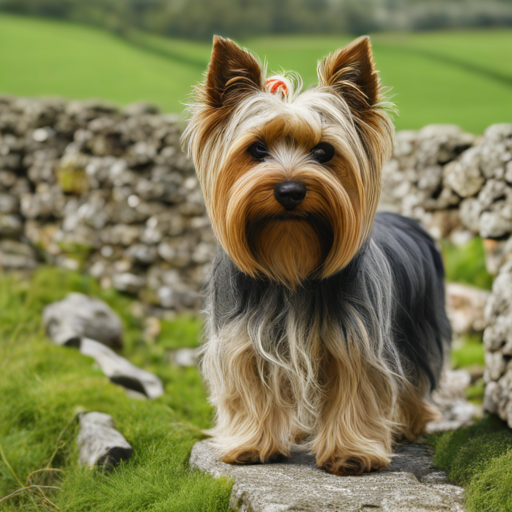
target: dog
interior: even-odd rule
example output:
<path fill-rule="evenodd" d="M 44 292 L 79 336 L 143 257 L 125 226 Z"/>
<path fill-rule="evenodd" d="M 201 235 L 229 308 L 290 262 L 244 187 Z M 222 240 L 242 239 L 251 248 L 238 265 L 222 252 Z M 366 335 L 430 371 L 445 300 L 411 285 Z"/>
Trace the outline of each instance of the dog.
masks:
<path fill-rule="evenodd" d="M 359 474 L 388 466 L 396 439 L 414 440 L 424 432 L 426 424 L 438 415 L 428 396 L 436 386 L 451 339 L 450 325 L 445 313 L 443 263 L 432 239 L 416 222 L 392 213 L 376 213 L 380 192 L 382 167 L 392 152 L 394 130 L 375 66 L 369 37 L 363 37 L 324 58 L 318 65 L 318 86 L 303 91 L 299 75 L 265 77 L 265 70 L 255 57 L 229 40 L 216 36 L 205 80 L 196 89 L 182 143 L 194 163 L 211 223 L 221 248 L 212 265 L 201 368 L 216 414 L 215 425 L 209 432 L 225 463 L 262 463 L 289 456 L 298 443 L 315 455 L 317 466 L 333 474 Z"/>

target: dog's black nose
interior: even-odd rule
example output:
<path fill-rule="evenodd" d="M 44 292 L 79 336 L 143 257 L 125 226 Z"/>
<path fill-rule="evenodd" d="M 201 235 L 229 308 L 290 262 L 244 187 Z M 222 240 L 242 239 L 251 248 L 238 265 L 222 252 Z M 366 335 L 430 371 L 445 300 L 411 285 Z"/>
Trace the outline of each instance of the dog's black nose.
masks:
<path fill-rule="evenodd" d="M 296 180 L 286 180 L 277 184 L 274 189 L 274 194 L 275 198 L 282 206 L 288 210 L 293 210 L 303 201 L 306 196 L 307 189 L 303 182 Z"/>

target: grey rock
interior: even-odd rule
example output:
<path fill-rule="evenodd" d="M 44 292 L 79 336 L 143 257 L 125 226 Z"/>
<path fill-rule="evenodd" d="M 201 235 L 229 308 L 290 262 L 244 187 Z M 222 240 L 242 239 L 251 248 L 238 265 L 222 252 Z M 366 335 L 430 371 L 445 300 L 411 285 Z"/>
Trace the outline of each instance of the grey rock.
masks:
<path fill-rule="evenodd" d="M 142 101 L 138 102 L 131 103 L 123 107 L 122 112 L 130 116 L 138 116 L 150 114 L 155 115 L 160 113 L 160 109 L 157 105 L 147 102 Z"/>
<path fill-rule="evenodd" d="M 133 226 L 122 224 L 116 224 L 105 229 L 99 234 L 101 239 L 104 244 L 130 246 L 136 243 L 140 238 L 142 230 L 140 226 Z"/>
<path fill-rule="evenodd" d="M 486 373 L 486 380 L 491 381 L 498 381 L 505 372 L 506 368 L 506 362 L 501 352 L 489 352 L 491 351 L 485 353 Z"/>
<path fill-rule="evenodd" d="M 120 461 L 129 459 L 133 453 L 133 449 L 120 432 L 115 429 L 114 422 L 111 416 L 107 414 L 98 412 L 80 413 L 79 418 L 80 427 L 77 442 L 79 449 L 79 465 L 88 466 L 92 468 L 97 466 L 108 469 L 118 465 Z"/>
<path fill-rule="evenodd" d="M 121 319 L 107 304 L 100 300 L 80 293 L 69 293 L 64 300 L 55 302 L 45 307 L 43 311 L 43 322 L 49 336 L 58 344 L 64 344 L 72 337 L 85 337 L 94 339 L 108 346 L 118 348 L 122 346 L 123 329 Z"/>
<path fill-rule="evenodd" d="M 500 238 L 512 232 L 512 205 L 504 201 L 499 201 L 493 205 L 493 211 L 483 212 L 480 218 L 479 224 L 480 232 L 480 236 L 484 238 Z"/>
<path fill-rule="evenodd" d="M 18 198 L 10 194 L 0 193 L 0 214 L 8 214 L 17 213 L 19 210 L 19 203 Z"/>
<path fill-rule="evenodd" d="M 485 130 L 484 135 L 486 138 L 496 142 L 500 142 L 507 138 L 512 140 L 512 123 L 500 123 L 492 125 Z"/>
<path fill-rule="evenodd" d="M 216 245 L 212 245 L 207 243 L 200 243 L 194 248 L 191 259 L 194 263 L 199 264 L 205 264 L 211 261 L 216 253 L 217 248 Z"/>
<path fill-rule="evenodd" d="M 417 184 L 418 188 L 424 190 L 434 191 L 438 188 L 441 183 L 442 177 L 442 166 L 431 166 L 422 170 L 421 177 L 420 175 Z"/>
<path fill-rule="evenodd" d="M 475 332 L 482 332 L 486 326 L 486 322 L 484 314 L 485 306 L 490 295 L 490 292 L 458 283 L 447 283 L 446 288 L 446 301 L 447 311 L 453 331 L 457 334 L 467 334 Z"/>
<path fill-rule="evenodd" d="M 158 245 L 158 253 L 162 259 L 170 263 L 177 268 L 185 268 L 191 261 L 191 250 L 190 245 L 187 240 L 171 238 L 163 241 Z"/>
<path fill-rule="evenodd" d="M 466 399 L 466 390 L 471 381 L 471 376 L 467 370 L 453 370 L 445 368 L 442 374 L 439 386 L 432 394 L 432 401 L 437 407 L 443 416 L 438 420 L 430 423 L 427 427 L 427 432 L 431 433 L 452 430 L 471 424 L 475 418 L 480 417 L 482 412 L 480 408 Z"/>
<path fill-rule="evenodd" d="M 504 176 L 505 180 L 509 185 L 512 184 L 512 160 L 508 162 L 507 162 L 505 166 L 505 171 Z"/>
<path fill-rule="evenodd" d="M 416 445 L 400 447 L 392 465 L 380 472 L 355 477 L 349 476 L 341 477 L 329 474 L 316 467 L 312 456 L 302 452 L 294 453 L 291 458 L 283 462 L 260 465 L 236 466 L 223 463 L 209 439 L 195 444 L 192 450 L 190 466 L 208 473 L 217 478 L 224 477 L 234 479 L 230 503 L 232 509 L 256 512 L 298 511 L 322 512 L 376 510 L 393 512 L 446 511 L 463 511 L 463 490 L 448 490 L 445 483 L 423 483 L 433 471 L 431 461 L 426 448 Z"/>
<path fill-rule="evenodd" d="M 0 268 L 2 267 L 8 269 L 30 269 L 37 266 L 37 257 L 33 249 L 29 245 L 13 240 L 4 239 L 6 240 L 0 240 Z"/>
<path fill-rule="evenodd" d="M 140 393 L 151 399 L 155 399 L 162 395 L 164 391 L 160 379 L 151 373 L 137 367 L 121 356 L 100 342 L 84 337 L 75 337 L 69 338 L 66 342 L 66 346 L 77 347 L 82 354 L 93 358 L 106 376 L 114 383 L 123 387 Z"/>
<path fill-rule="evenodd" d="M 150 245 L 142 244 L 137 244 L 128 248 L 125 253 L 128 259 L 132 259 L 141 264 L 145 265 L 149 265 L 155 262 L 157 258 L 157 251 L 156 247 Z"/>
<path fill-rule="evenodd" d="M 13 172 L 4 170 L 0 170 L 0 190 L 8 190 L 13 186 L 15 185 L 17 178 L 16 174 Z"/>
<path fill-rule="evenodd" d="M 16 237 L 22 234 L 23 230 L 23 223 L 21 218 L 17 215 L 8 215 L 0 214 L 0 236 L 9 237 Z"/>
<path fill-rule="evenodd" d="M 181 348 L 181 349 L 170 351 L 168 355 L 171 362 L 178 366 L 183 367 L 193 367 L 197 365 L 198 357 L 198 349 L 185 348 Z"/>
<path fill-rule="evenodd" d="M 28 178 L 23 177 L 18 177 L 14 185 L 10 188 L 9 193 L 15 197 L 20 198 L 24 194 L 30 193 L 31 189 Z"/>
<path fill-rule="evenodd" d="M 461 197 L 469 197 L 474 195 L 479 192 L 483 185 L 485 180 L 479 168 L 480 158 L 479 148 L 475 147 L 467 150 L 458 161 L 453 162 L 447 165 L 445 169 L 445 183 L 449 186 Z"/>
<path fill-rule="evenodd" d="M 65 204 L 65 200 L 58 186 L 51 187 L 46 184 L 42 184 L 37 189 L 35 194 L 23 194 L 20 201 L 22 214 L 27 218 L 32 219 L 46 219 L 54 217 L 61 217 Z"/>
<path fill-rule="evenodd" d="M 146 282 L 144 278 L 135 274 L 127 272 L 122 273 L 113 275 L 112 278 L 112 283 L 114 288 L 120 291 L 135 295 L 144 288 Z"/>
<path fill-rule="evenodd" d="M 0 155 L 0 167 L 7 169 L 15 170 L 20 167 L 21 159 L 21 155 L 14 153 L 9 153 L 11 154 Z"/>
<path fill-rule="evenodd" d="M 486 369 L 484 373 L 485 389 L 484 408 L 490 412 L 498 414 L 512 429 L 512 395 L 510 391 L 512 387 L 512 368 L 509 360 L 512 355 L 512 261 L 507 261 L 500 269 L 498 276 L 494 279 L 492 293 L 485 307 L 485 314 L 488 325 L 484 332 L 484 340 Z"/>
<path fill-rule="evenodd" d="M 505 197 L 507 193 L 507 185 L 504 180 L 488 179 L 480 191 L 478 196 L 478 200 L 482 206 L 482 209 L 487 209 L 498 199 Z"/>
<path fill-rule="evenodd" d="M 180 311 L 186 309 L 197 309 L 200 305 L 200 298 L 199 294 L 182 283 L 177 283 L 173 286 L 161 286 L 157 291 L 159 302 L 161 306 L 167 309 L 174 309 Z"/>
<path fill-rule="evenodd" d="M 435 240 L 444 239 L 450 237 L 455 233 L 457 233 L 461 223 L 460 218 L 459 211 L 455 209 L 449 209 L 445 210 L 438 210 L 430 212 L 426 212 L 421 216 L 426 224 L 429 233 Z"/>
<path fill-rule="evenodd" d="M 78 223 L 71 228 L 65 223 L 62 230 L 57 230 L 54 236 L 54 241 L 60 245 L 65 251 L 68 247 L 71 252 L 75 249 L 83 254 L 88 252 L 98 247 L 99 243 L 99 238 L 96 230 L 86 225 Z"/>
<path fill-rule="evenodd" d="M 460 217 L 462 225 L 477 235 L 480 231 L 480 217 L 483 209 L 482 205 L 477 198 L 465 198 L 460 204 Z"/>

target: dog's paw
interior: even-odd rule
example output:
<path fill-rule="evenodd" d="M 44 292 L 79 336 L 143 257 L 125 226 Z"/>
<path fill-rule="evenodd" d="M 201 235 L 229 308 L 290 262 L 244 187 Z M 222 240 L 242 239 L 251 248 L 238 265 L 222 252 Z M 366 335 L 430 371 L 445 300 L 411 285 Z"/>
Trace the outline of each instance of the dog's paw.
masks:
<path fill-rule="evenodd" d="M 222 458 L 223 462 L 231 464 L 254 464 L 262 462 L 260 458 L 260 454 L 258 450 L 251 450 L 235 449 L 237 450 L 232 450 L 224 454 Z"/>
<path fill-rule="evenodd" d="M 352 456 L 333 457 L 318 465 L 319 467 L 332 474 L 340 476 L 347 475 L 357 475 L 382 469 L 390 464 L 390 458 L 367 458 Z"/>
<path fill-rule="evenodd" d="M 223 462 L 231 464 L 254 464 L 272 462 L 276 462 L 285 458 L 281 453 L 265 454 L 256 449 L 236 449 L 228 452 L 223 455 L 222 460 Z"/>

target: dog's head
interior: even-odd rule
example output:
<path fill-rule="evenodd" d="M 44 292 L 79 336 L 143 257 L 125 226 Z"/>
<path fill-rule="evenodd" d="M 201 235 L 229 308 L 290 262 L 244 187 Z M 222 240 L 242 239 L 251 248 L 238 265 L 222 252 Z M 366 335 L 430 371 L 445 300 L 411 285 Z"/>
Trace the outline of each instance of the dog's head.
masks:
<path fill-rule="evenodd" d="M 212 225 L 223 248 L 241 271 L 254 277 L 264 276 L 293 288 L 308 277 L 326 278 L 341 270 L 354 257 L 370 231 L 380 192 L 380 174 L 382 165 L 392 149 L 392 125 L 382 106 L 379 79 L 374 67 L 369 39 L 364 37 L 329 55 L 318 66 L 319 86 L 301 92 L 300 77 L 295 75 L 266 77 L 263 68 L 254 57 L 229 40 L 216 37 L 205 81 L 197 87 L 195 102 L 191 107 L 191 117 L 183 139 L 196 167 Z"/>

